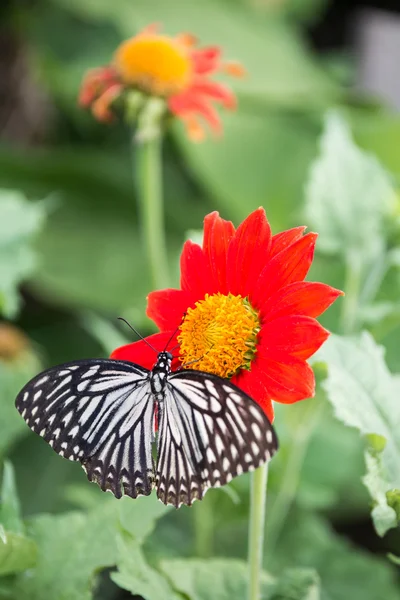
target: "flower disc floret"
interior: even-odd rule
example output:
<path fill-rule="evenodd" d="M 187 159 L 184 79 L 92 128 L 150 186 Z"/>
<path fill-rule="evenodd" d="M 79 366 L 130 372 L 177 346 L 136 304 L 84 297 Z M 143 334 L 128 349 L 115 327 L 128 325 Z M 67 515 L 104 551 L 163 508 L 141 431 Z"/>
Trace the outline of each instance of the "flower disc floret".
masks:
<path fill-rule="evenodd" d="M 141 89 L 150 95 L 158 95 L 168 97 L 182 91 L 189 85 L 192 75 L 192 69 L 190 57 L 184 44 L 170 37 L 156 34 L 144 34 L 132 38 L 121 44 L 115 54 L 114 61 L 115 67 L 123 82 Z"/>
<path fill-rule="evenodd" d="M 197 302 L 194 308 L 189 308 L 179 329 L 178 341 L 180 345 L 180 359 L 184 367 L 212 373 L 225 378 L 230 378 L 241 369 L 249 369 L 256 350 L 257 337 L 260 327 L 257 311 L 252 308 L 247 300 L 239 295 L 235 296 L 231 294 L 225 295 L 219 293 L 212 295 L 206 294 L 205 299 Z"/>

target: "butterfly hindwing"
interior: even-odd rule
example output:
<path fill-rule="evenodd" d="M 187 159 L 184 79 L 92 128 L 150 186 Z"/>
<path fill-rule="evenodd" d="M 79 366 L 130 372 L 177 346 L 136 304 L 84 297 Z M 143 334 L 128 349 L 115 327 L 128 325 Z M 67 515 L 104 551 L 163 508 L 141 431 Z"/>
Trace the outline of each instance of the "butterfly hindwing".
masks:
<path fill-rule="evenodd" d="M 124 493 L 133 497 L 150 494 L 153 486 L 154 473 L 150 442 L 154 441 L 154 402 L 150 387 L 148 370 L 129 362 L 103 359 L 77 361 L 49 369 L 33 379 L 21 390 L 16 400 L 16 407 L 31 429 L 43 437 L 61 456 L 81 462 L 90 480 L 96 482 L 104 490 L 111 490 L 117 498 Z"/>
<path fill-rule="evenodd" d="M 166 388 L 164 404 L 160 416 L 158 452 L 158 458 L 156 470 L 156 484 L 158 497 L 162 502 L 176 506 L 183 504 L 191 505 L 195 499 L 201 499 L 209 488 L 224 485 L 237 475 L 254 469 L 270 459 L 277 449 L 278 443 L 274 430 L 261 408 L 244 392 L 228 381 L 211 374 L 190 370 L 170 374 Z"/>

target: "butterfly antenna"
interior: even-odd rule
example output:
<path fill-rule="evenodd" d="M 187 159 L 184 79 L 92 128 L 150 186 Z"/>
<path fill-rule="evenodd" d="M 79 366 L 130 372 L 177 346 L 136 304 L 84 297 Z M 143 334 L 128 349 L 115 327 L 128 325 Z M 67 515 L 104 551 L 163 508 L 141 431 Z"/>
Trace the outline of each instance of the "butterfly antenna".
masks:
<path fill-rule="evenodd" d="M 118 320 L 120 320 L 124 322 L 137 336 L 139 338 L 146 343 L 147 347 L 148 345 L 158 356 L 159 352 L 147 341 L 147 339 L 142 336 L 126 319 L 122 317 L 118 317 Z"/>
<path fill-rule="evenodd" d="M 202 356 L 187 363 L 185 363 L 179 366 L 180 367 L 176 370 L 181 370 L 189 366 L 198 362 L 203 359 L 206 354 L 213 348 L 214 344 L 202 355 Z"/>
<path fill-rule="evenodd" d="M 180 324 L 174 331 L 168 341 L 165 347 L 164 351 L 167 351 L 167 349 L 172 340 L 178 331 L 180 326 Z M 171 354 L 173 351 L 173 350 L 179 347 L 179 343 L 171 350 Z M 183 317 L 184 317 L 186 313 L 184 313 Z"/>

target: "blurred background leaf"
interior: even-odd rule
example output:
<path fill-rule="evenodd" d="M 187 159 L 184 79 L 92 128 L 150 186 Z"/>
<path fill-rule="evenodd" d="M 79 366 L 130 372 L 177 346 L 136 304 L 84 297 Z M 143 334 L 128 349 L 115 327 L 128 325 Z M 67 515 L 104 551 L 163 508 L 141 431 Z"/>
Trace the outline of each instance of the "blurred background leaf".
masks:
<path fill-rule="evenodd" d="M 392 377 L 384 361 L 384 351 L 382 347 L 377 346 L 372 337 L 365 331 L 360 338 L 355 340 L 332 336 L 314 359 L 326 361 L 328 368 L 328 377 L 322 384 L 334 408 L 336 416 L 348 426 L 355 427 L 363 434 L 368 436 L 368 445 L 366 453 L 366 460 L 368 471 L 364 481 L 374 501 L 372 513 L 377 533 L 383 536 L 391 527 L 396 527 L 400 520 L 400 511 L 396 512 L 400 502 L 400 422 L 399 387 L 397 378 Z"/>
<path fill-rule="evenodd" d="M 36 266 L 36 255 L 32 247 L 32 238 L 37 234 L 44 224 L 45 214 L 44 206 L 39 204 L 34 205 L 29 203 L 19 191 L 0 190 L 0 311 L 8 317 L 15 317 L 19 306 L 19 299 L 17 287 L 22 281 L 32 274 Z"/>

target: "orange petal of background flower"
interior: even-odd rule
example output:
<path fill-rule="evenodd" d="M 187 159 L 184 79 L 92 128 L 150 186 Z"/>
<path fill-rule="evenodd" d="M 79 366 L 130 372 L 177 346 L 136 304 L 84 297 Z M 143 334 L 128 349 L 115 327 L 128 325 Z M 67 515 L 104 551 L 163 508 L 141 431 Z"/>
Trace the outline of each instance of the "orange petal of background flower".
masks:
<path fill-rule="evenodd" d="M 218 47 L 205 47 L 207 48 L 197 49 L 192 51 L 191 56 L 195 73 L 202 75 L 209 74 L 217 70 L 219 65 L 221 53 L 221 49 Z"/>
<path fill-rule="evenodd" d="M 222 84 L 209 80 L 202 79 L 194 82 L 190 89 L 190 93 L 207 97 L 221 103 L 225 108 L 230 109 L 236 108 L 236 98 L 232 91 Z"/>

